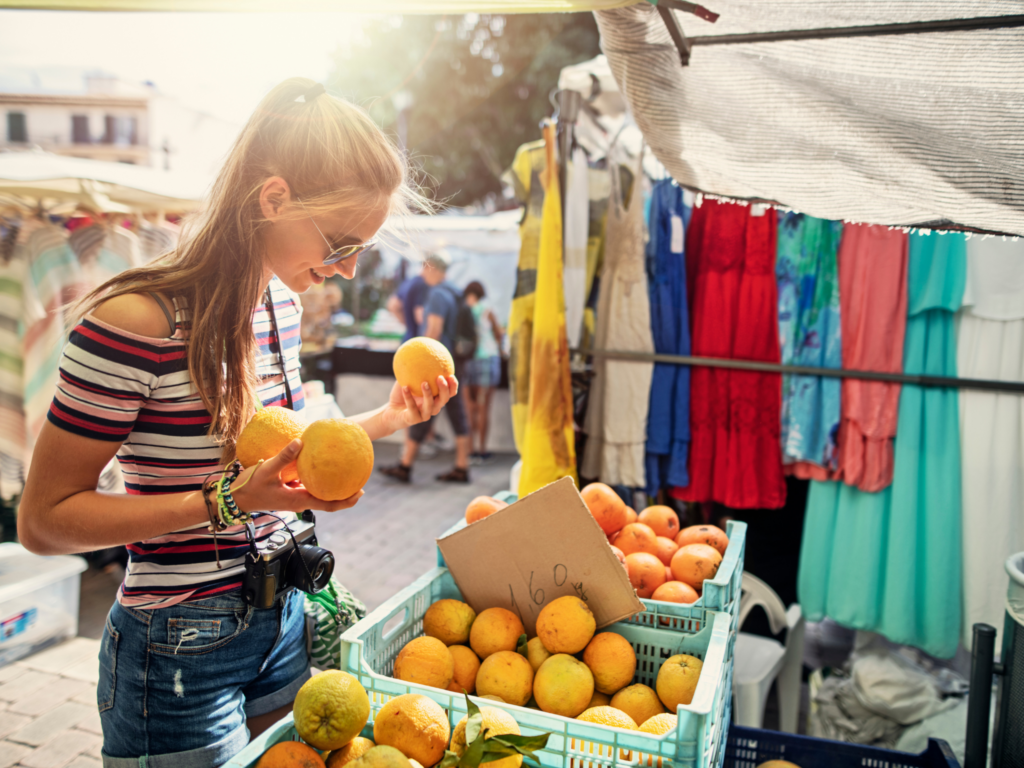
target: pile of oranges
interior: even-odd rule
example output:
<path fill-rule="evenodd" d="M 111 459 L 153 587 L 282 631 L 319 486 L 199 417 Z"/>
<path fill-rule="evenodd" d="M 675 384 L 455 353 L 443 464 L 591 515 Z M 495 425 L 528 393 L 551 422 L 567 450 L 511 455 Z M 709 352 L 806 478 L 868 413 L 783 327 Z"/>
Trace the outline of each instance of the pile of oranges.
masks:
<path fill-rule="evenodd" d="M 610 487 L 602 483 L 591 483 L 582 490 L 581 495 L 591 514 L 605 533 L 613 551 L 627 570 L 631 583 L 639 597 L 662 601 L 689 604 L 699 599 L 704 579 L 712 579 L 716 575 L 729 541 L 723 530 L 711 525 L 690 526 L 681 530 L 677 514 L 669 507 L 661 505 L 650 506 L 638 514 L 626 505 Z"/>
<path fill-rule="evenodd" d="M 660 734 L 675 728 L 677 706 L 690 704 L 702 669 L 701 659 L 680 653 L 662 662 L 655 688 L 633 682 L 638 663 L 635 650 L 627 639 L 613 631 L 597 632 L 595 617 L 585 602 L 576 596 L 562 596 L 544 605 L 536 621 L 537 636 L 528 640 L 518 615 L 501 607 L 488 608 L 477 615 L 469 605 L 455 599 L 443 599 L 431 604 L 423 618 L 423 634 L 406 644 L 395 659 L 393 675 L 397 679 L 535 709 L 596 724 Z"/>

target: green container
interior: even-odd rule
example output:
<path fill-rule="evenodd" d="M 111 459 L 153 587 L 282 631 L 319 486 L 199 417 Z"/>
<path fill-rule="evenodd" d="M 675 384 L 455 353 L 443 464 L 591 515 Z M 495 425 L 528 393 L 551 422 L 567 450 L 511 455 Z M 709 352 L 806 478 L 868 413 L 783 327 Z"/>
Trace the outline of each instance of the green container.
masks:
<path fill-rule="evenodd" d="M 701 596 L 694 604 L 687 605 L 642 599 L 646 610 L 627 620 L 631 623 L 695 632 L 700 629 L 700 618 L 693 609 L 697 609 L 728 613 L 732 616 L 731 630 L 734 635 L 738 629 L 738 623 L 747 528 L 746 522 L 729 521 L 726 528 L 729 544 L 714 579 L 705 580 Z M 442 534 L 441 539 L 467 526 L 464 519 Z M 494 497 L 513 503 L 517 498 L 508 492 L 501 492 Z M 437 552 L 437 566 L 445 567 L 446 563 L 438 547 Z M 734 646 L 734 637 L 730 641 Z"/>
<path fill-rule="evenodd" d="M 677 729 L 660 737 L 590 724 L 544 712 L 473 697 L 478 706 L 492 706 L 507 710 L 517 720 L 524 735 L 551 732 L 547 747 L 536 754 L 545 768 L 610 768 L 614 766 L 646 766 L 650 760 L 656 768 L 660 756 L 663 768 L 721 768 L 732 699 L 731 615 L 688 606 L 674 606 L 691 614 L 683 623 L 700 629 L 691 632 L 683 627 L 665 629 L 622 621 L 604 629 L 622 635 L 635 647 L 638 663 L 634 681 L 654 687 L 662 661 L 681 652 L 703 659 L 702 672 L 692 704 L 677 708 Z M 386 701 L 401 694 L 418 693 L 435 700 L 447 713 L 452 727 L 467 713 L 463 695 L 389 678 L 399 651 L 411 640 L 422 635 L 422 617 L 433 602 L 446 598 L 463 598 L 446 568 L 435 568 L 387 601 L 342 636 L 340 668 L 356 676 L 369 694 L 372 714 L 362 735 L 371 738 L 374 718 Z M 265 750 L 278 741 L 297 738 L 290 715 L 256 740 L 226 765 L 232 768 L 251 768 Z"/>

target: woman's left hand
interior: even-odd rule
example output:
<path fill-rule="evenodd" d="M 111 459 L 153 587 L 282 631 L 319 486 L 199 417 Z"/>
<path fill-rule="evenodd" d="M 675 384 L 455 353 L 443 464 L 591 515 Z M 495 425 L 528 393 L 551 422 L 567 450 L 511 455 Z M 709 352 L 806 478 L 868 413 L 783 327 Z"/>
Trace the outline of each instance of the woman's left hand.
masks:
<path fill-rule="evenodd" d="M 396 381 L 382 415 L 384 422 L 392 432 L 426 421 L 439 412 L 458 391 L 458 382 L 455 376 L 438 376 L 436 382 L 439 392 L 435 398 L 428 383 L 424 381 L 421 386 L 421 393 L 415 394 L 411 388 L 402 386 Z"/>

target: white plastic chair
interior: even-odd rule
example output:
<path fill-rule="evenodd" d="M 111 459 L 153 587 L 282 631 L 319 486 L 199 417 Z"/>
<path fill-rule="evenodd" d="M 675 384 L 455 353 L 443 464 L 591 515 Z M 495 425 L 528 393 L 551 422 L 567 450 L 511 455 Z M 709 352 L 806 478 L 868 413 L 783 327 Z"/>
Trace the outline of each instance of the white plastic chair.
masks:
<path fill-rule="evenodd" d="M 519 484 L 522 467 L 522 459 L 520 459 L 515 462 L 510 471 L 509 490 L 514 493 L 518 494 Z"/>
<path fill-rule="evenodd" d="M 798 724 L 805 622 L 799 604 L 793 604 L 787 611 L 780 598 L 765 582 L 744 571 L 740 604 L 739 625 L 741 629 L 751 609 L 760 605 L 767 615 L 771 632 L 775 635 L 786 632 L 784 644 L 775 639 L 739 632 L 736 639 L 733 682 L 735 709 L 734 721 L 740 726 L 761 728 L 768 695 L 774 680 L 777 684 L 781 732 L 796 733 Z"/>

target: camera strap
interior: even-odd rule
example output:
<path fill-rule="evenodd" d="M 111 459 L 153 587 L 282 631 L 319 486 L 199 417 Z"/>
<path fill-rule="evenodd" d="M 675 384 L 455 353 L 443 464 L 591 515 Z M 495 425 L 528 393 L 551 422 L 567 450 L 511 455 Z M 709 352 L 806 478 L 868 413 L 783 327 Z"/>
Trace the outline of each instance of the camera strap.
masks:
<path fill-rule="evenodd" d="M 265 292 L 265 307 L 270 319 L 274 337 L 276 340 L 278 358 L 284 382 L 287 405 L 289 409 L 293 409 L 294 405 L 292 392 L 285 363 L 283 351 L 283 343 L 279 332 L 273 300 L 269 284 Z"/>
<path fill-rule="evenodd" d="M 249 546 L 249 555 L 251 556 L 254 563 L 258 561 L 260 556 L 257 546 L 255 530 L 253 522 L 250 520 L 244 523 L 246 530 L 246 534 Z"/>

